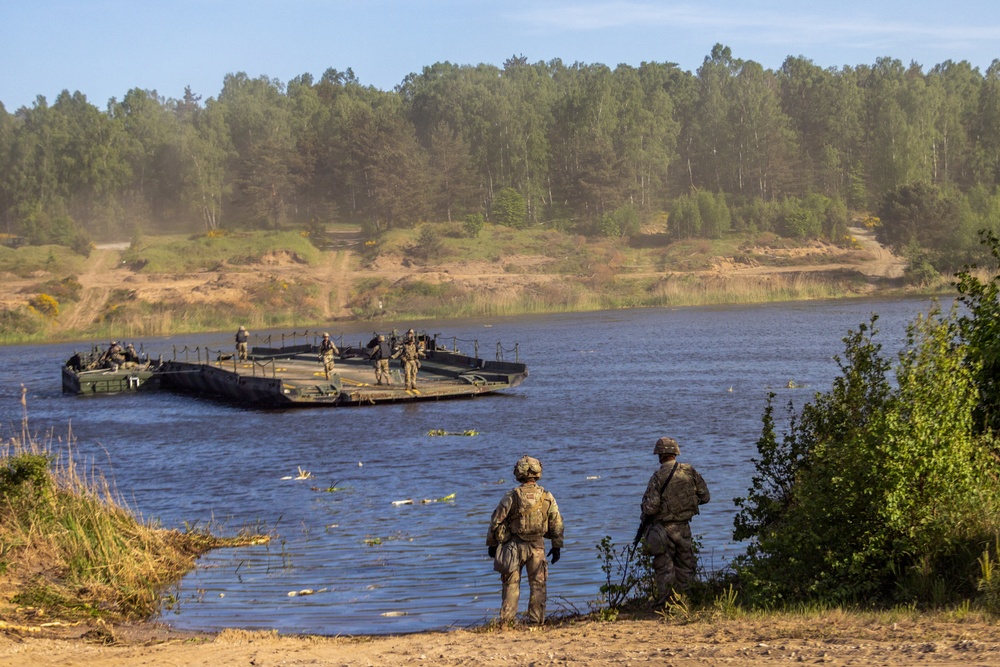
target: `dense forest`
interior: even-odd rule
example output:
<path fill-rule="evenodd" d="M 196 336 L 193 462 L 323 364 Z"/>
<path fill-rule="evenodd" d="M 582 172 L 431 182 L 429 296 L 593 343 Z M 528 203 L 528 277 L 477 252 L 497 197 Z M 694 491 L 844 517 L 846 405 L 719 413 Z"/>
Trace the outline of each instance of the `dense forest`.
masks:
<path fill-rule="evenodd" d="M 928 70 L 885 57 L 870 65 L 823 69 L 804 57 L 789 57 L 776 72 L 734 57 L 728 47 L 717 45 L 693 74 L 667 62 L 616 66 L 509 58 L 502 66 L 437 63 L 407 77 L 391 92 L 363 85 L 351 71 L 328 70 L 317 80 L 306 73 L 287 82 L 238 73 L 225 76 L 219 97 L 204 100 L 188 88 L 179 100 L 136 88 L 99 110 L 80 93 L 62 92 L 51 105 L 43 97 L 11 113 L 0 105 L 0 232 L 36 243 L 62 243 L 86 252 L 91 239 L 130 238 L 136 233 L 361 223 L 372 233 L 429 221 L 488 221 L 512 226 L 545 225 L 582 234 L 633 236 L 644 222 L 667 220 L 668 238 L 717 237 L 732 230 L 841 241 L 853 214 L 879 218 L 882 239 L 901 249 L 920 249 L 939 269 L 967 261 L 978 246 L 976 231 L 1000 227 L 1000 58 L 983 73 L 966 62 L 947 61 Z"/>

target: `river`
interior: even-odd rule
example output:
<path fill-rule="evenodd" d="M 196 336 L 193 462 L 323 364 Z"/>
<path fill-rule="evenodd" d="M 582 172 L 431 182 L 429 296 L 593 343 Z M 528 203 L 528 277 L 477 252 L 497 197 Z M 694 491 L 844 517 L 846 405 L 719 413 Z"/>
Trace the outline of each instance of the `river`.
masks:
<path fill-rule="evenodd" d="M 82 397 L 61 395 L 59 365 L 87 343 L 0 347 L 0 425 L 20 433 L 20 384 L 27 387 L 31 430 L 58 451 L 71 429 L 75 457 L 102 470 L 134 511 L 167 527 L 206 526 L 227 535 L 249 524 L 275 533 L 270 545 L 213 551 L 173 590 L 161 620 L 182 629 L 265 628 L 291 633 L 342 634 L 395 633 L 475 625 L 494 617 L 500 604 L 499 579 L 486 555 L 485 532 L 492 509 L 513 482 L 512 465 L 524 453 L 540 458 L 545 468 L 541 484 L 555 495 L 565 520 L 566 540 L 561 561 L 549 568 L 549 612 L 589 610 L 603 580 L 596 545 L 607 534 L 619 545 L 630 542 L 639 518 L 638 504 L 648 478 L 657 466 L 652 443 L 664 434 L 679 440 L 682 461 L 693 463 L 709 484 L 713 499 L 691 523 L 702 543 L 701 562 L 708 569 L 725 568 L 741 548 L 732 542 L 733 498 L 747 492 L 766 395 L 775 391 L 780 414 L 789 399 L 799 408 L 817 391 L 826 391 L 839 371 L 833 357 L 843 352 L 842 337 L 878 312 L 879 338 L 887 351 L 902 346 L 906 324 L 928 309 L 928 300 L 831 301 L 740 307 L 631 310 L 416 324 L 418 329 L 456 339 L 467 354 L 476 338 L 482 356 L 493 355 L 499 341 L 510 360 L 514 342 L 531 375 L 521 386 L 506 393 L 466 400 L 342 409 L 257 410 L 167 393 Z M 147 351 L 169 357 L 175 344 L 231 349 L 231 333 L 136 340 Z M 329 329 L 348 343 L 370 338 L 370 324 Z M 480 432 L 475 436 L 428 436 L 433 429 Z M 422 503 L 451 495 L 454 501 Z M 311 479 L 294 480 L 301 468 Z"/>

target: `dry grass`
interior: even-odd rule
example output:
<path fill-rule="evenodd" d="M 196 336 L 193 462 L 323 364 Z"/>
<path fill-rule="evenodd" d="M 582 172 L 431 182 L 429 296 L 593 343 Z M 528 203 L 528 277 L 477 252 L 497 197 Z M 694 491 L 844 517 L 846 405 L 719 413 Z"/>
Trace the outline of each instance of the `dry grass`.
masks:
<path fill-rule="evenodd" d="M 231 539 L 214 537 L 210 534 L 163 529 L 148 521 L 140 521 L 122 501 L 99 471 L 82 472 L 73 456 L 71 432 L 64 452 L 56 454 L 30 434 L 23 391 L 24 416 L 20 434 L 0 444 L 0 594 L 0 599 L 10 601 L 14 606 L 0 611 L 6 618 L 105 618 L 112 621 L 146 618 L 159 610 L 161 590 L 192 568 L 196 557 L 214 547 L 247 544 L 268 539 L 259 535 L 245 535 Z"/>

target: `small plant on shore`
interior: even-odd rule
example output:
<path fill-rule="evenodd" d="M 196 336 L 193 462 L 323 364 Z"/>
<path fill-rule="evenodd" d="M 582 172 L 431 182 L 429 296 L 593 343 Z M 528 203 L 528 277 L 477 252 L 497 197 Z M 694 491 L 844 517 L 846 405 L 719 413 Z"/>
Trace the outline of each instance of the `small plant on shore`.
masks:
<path fill-rule="evenodd" d="M 596 612 L 601 620 L 615 620 L 620 609 L 628 605 L 644 605 L 654 598 L 654 587 L 651 560 L 640 548 L 633 546 L 616 546 L 610 536 L 605 536 L 597 546 L 601 569 L 605 576 L 605 581 L 600 588 L 600 596 L 596 604 Z"/>

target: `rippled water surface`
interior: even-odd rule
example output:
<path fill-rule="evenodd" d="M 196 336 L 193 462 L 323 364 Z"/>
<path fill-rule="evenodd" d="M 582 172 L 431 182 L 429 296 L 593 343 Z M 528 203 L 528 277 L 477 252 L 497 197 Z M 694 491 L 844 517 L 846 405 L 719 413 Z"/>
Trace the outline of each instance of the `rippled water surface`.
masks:
<path fill-rule="evenodd" d="M 71 425 L 78 455 L 104 469 L 134 510 L 169 527 L 213 523 L 231 532 L 258 521 L 278 535 L 268 546 L 212 551 L 181 583 L 162 620 L 181 628 L 210 630 L 234 626 L 325 634 L 389 633 L 473 625 L 493 617 L 499 606 L 499 580 L 485 554 L 485 529 L 493 508 L 513 482 L 512 465 L 524 453 L 540 458 L 545 468 L 541 484 L 555 494 L 566 523 L 566 542 L 561 561 L 550 568 L 549 611 L 586 609 L 597 596 L 602 575 L 596 545 L 605 534 L 621 545 L 634 536 L 642 490 L 658 463 L 650 451 L 657 437 L 670 434 L 680 442 L 683 460 L 695 465 L 709 484 L 713 498 L 691 525 L 702 540 L 704 565 L 723 568 L 740 548 L 732 543 L 733 498 L 746 492 L 766 394 L 775 390 L 781 407 L 791 398 L 798 406 L 829 386 L 838 369 L 832 357 L 843 352 L 842 337 L 878 311 L 882 343 L 888 351 L 901 346 L 905 325 L 929 305 L 923 300 L 798 303 L 740 308 L 655 309 L 428 324 L 420 328 L 465 340 L 479 339 L 481 355 L 516 342 L 531 374 L 522 386 L 504 394 L 468 400 L 342 409 L 251 410 L 169 393 L 79 397 L 61 395 L 59 365 L 85 343 L 0 347 L 0 421 L 7 430 L 20 422 L 19 384 L 28 386 L 31 429 L 64 439 Z M 231 348 L 231 334 L 215 334 L 140 341 L 147 351 L 169 355 L 174 344 Z M 428 437 L 431 429 L 481 431 L 476 437 Z M 367 340 L 371 329 L 346 329 L 346 341 Z M 309 481 L 287 480 L 301 468 L 313 474 Z M 421 503 L 453 494 L 454 502 Z M 288 596 L 305 588 L 320 592 L 307 596 Z M 789 379 L 805 389 L 785 389 Z"/>

